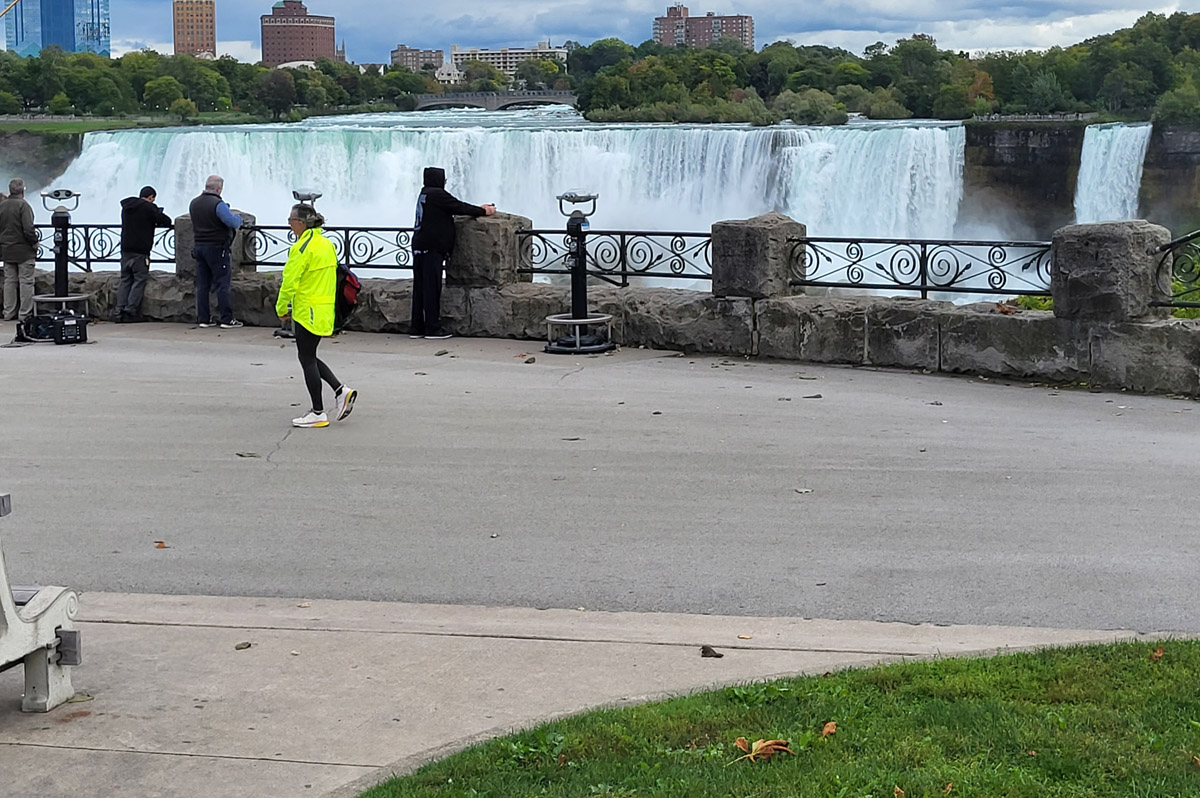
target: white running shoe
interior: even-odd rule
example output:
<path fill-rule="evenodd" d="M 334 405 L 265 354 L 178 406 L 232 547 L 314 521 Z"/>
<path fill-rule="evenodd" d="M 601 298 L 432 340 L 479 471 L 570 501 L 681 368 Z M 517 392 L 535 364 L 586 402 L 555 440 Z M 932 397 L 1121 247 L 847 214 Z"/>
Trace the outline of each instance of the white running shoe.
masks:
<path fill-rule="evenodd" d="M 335 417 L 337 421 L 345 420 L 351 413 L 357 398 L 357 391 L 347 386 L 343 386 L 342 392 L 336 396 L 336 412 Z"/>
<path fill-rule="evenodd" d="M 303 428 L 321 428 L 329 426 L 329 421 L 326 413 L 315 413 L 311 411 L 303 417 L 293 419 L 292 423 L 294 427 Z"/>

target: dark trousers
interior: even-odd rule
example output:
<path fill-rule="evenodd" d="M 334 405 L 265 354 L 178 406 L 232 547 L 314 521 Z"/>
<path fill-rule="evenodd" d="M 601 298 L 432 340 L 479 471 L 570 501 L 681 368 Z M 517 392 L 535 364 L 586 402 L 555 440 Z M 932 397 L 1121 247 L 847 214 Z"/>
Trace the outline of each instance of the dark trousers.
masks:
<path fill-rule="evenodd" d="M 298 322 L 294 322 L 295 340 L 297 346 L 298 358 L 302 368 L 306 385 L 312 402 L 312 410 L 317 413 L 323 413 L 322 380 L 336 391 L 342 385 L 325 363 L 317 357 L 317 350 L 321 337 L 310 331 Z"/>
<path fill-rule="evenodd" d="M 414 278 L 410 334 L 429 335 L 442 333 L 441 324 L 440 304 L 443 270 L 447 257 L 446 253 L 430 252 L 415 253 L 413 274 Z"/>
<path fill-rule="evenodd" d="M 140 310 L 149 273 L 149 256 L 144 254 L 121 252 L 121 267 L 117 300 L 115 309 L 118 316 L 123 315 L 134 317 L 140 316 Z"/>
<path fill-rule="evenodd" d="M 196 265 L 197 316 L 198 323 L 205 323 L 211 320 L 209 292 L 215 287 L 221 324 L 234 321 L 230 298 L 231 290 L 231 272 L 230 251 L 228 247 L 217 245 L 198 245 L 194 249 Z"/>

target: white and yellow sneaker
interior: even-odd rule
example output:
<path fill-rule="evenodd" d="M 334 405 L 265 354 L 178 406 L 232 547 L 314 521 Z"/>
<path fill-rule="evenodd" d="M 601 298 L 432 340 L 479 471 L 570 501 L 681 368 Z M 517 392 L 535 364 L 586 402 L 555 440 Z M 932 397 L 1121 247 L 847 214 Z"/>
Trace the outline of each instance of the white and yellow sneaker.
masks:
<path fill-rule="evenodd" d="M 336 407 L 335 420 L 341 421 L 347 418 L 351 413 L 357 398 L 357 391 L 347 386 L 343 386 L 342 392 L 336 395 Z"/>
<path fill-rule="evenodd" d="M 293 419 L 292 423 L 294 427 L 303 428 L 321 428 L 329 426 L 329 421 L 326 413 L 316 413 L 311 411 L 303 417 Z"/>

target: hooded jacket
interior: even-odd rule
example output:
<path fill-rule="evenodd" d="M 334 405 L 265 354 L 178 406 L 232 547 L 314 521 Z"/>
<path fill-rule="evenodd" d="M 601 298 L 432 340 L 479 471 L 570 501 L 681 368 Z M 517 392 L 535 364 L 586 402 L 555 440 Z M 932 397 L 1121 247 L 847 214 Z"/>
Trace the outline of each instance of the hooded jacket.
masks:
<path fill-rule="evenodd" d="M 424 186 L 417 201 L 415 230 L 412 243 L 414 252 L 437 252 L 448 256 L 453 252 L 456 241 L 456 230 L 453 218 L 455 215 L 477 217 L 486 216 L 484 208 L 460 201 L 445 190 L 446 178 L 445 171 L 440 168 L 431 167 L 424 170 Z"/>
<path fill-rule="evenodd" d="M 121 202 L 122 211 L 121 216 L 122 231 L 121 236 L 121 249 L 123 253 L 145 255 L 150 255 L 153 248 L 155 228 L 170 228 L 173 224 L 171 219 L 156 205 L 143 198 L 137 197 L 128 197 Z"/>
<path fill-rule="evenodd" d="M 282 317 L 290 311 L 293 320 L 317 336 L 327 337 L 333 335 L 335 320 L 335 301 L 337 289 L 338 259 L 334 245 L 325 237 L 321 228 L 312 228 L 302 233 L 295 244 L 290 248 L 276 305 L 277 316 Z"/>

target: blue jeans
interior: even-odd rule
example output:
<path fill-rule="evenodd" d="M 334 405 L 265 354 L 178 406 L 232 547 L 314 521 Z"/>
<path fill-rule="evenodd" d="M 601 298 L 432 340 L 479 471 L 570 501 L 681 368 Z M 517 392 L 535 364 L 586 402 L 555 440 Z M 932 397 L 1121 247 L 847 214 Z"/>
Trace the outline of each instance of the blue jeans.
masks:
<path fill-rule="evenodd" d="M 217 245 L 196 245 L 193 252 L 196 263 L 197 317 L 198 323 L 205 323 L 211 320 L 210 309 L 210 290 L 215 287 L 221 323 L 230 323 L 234 319 L 231 304 L 231 266 L 230 251 L 228 247 Z"/>

